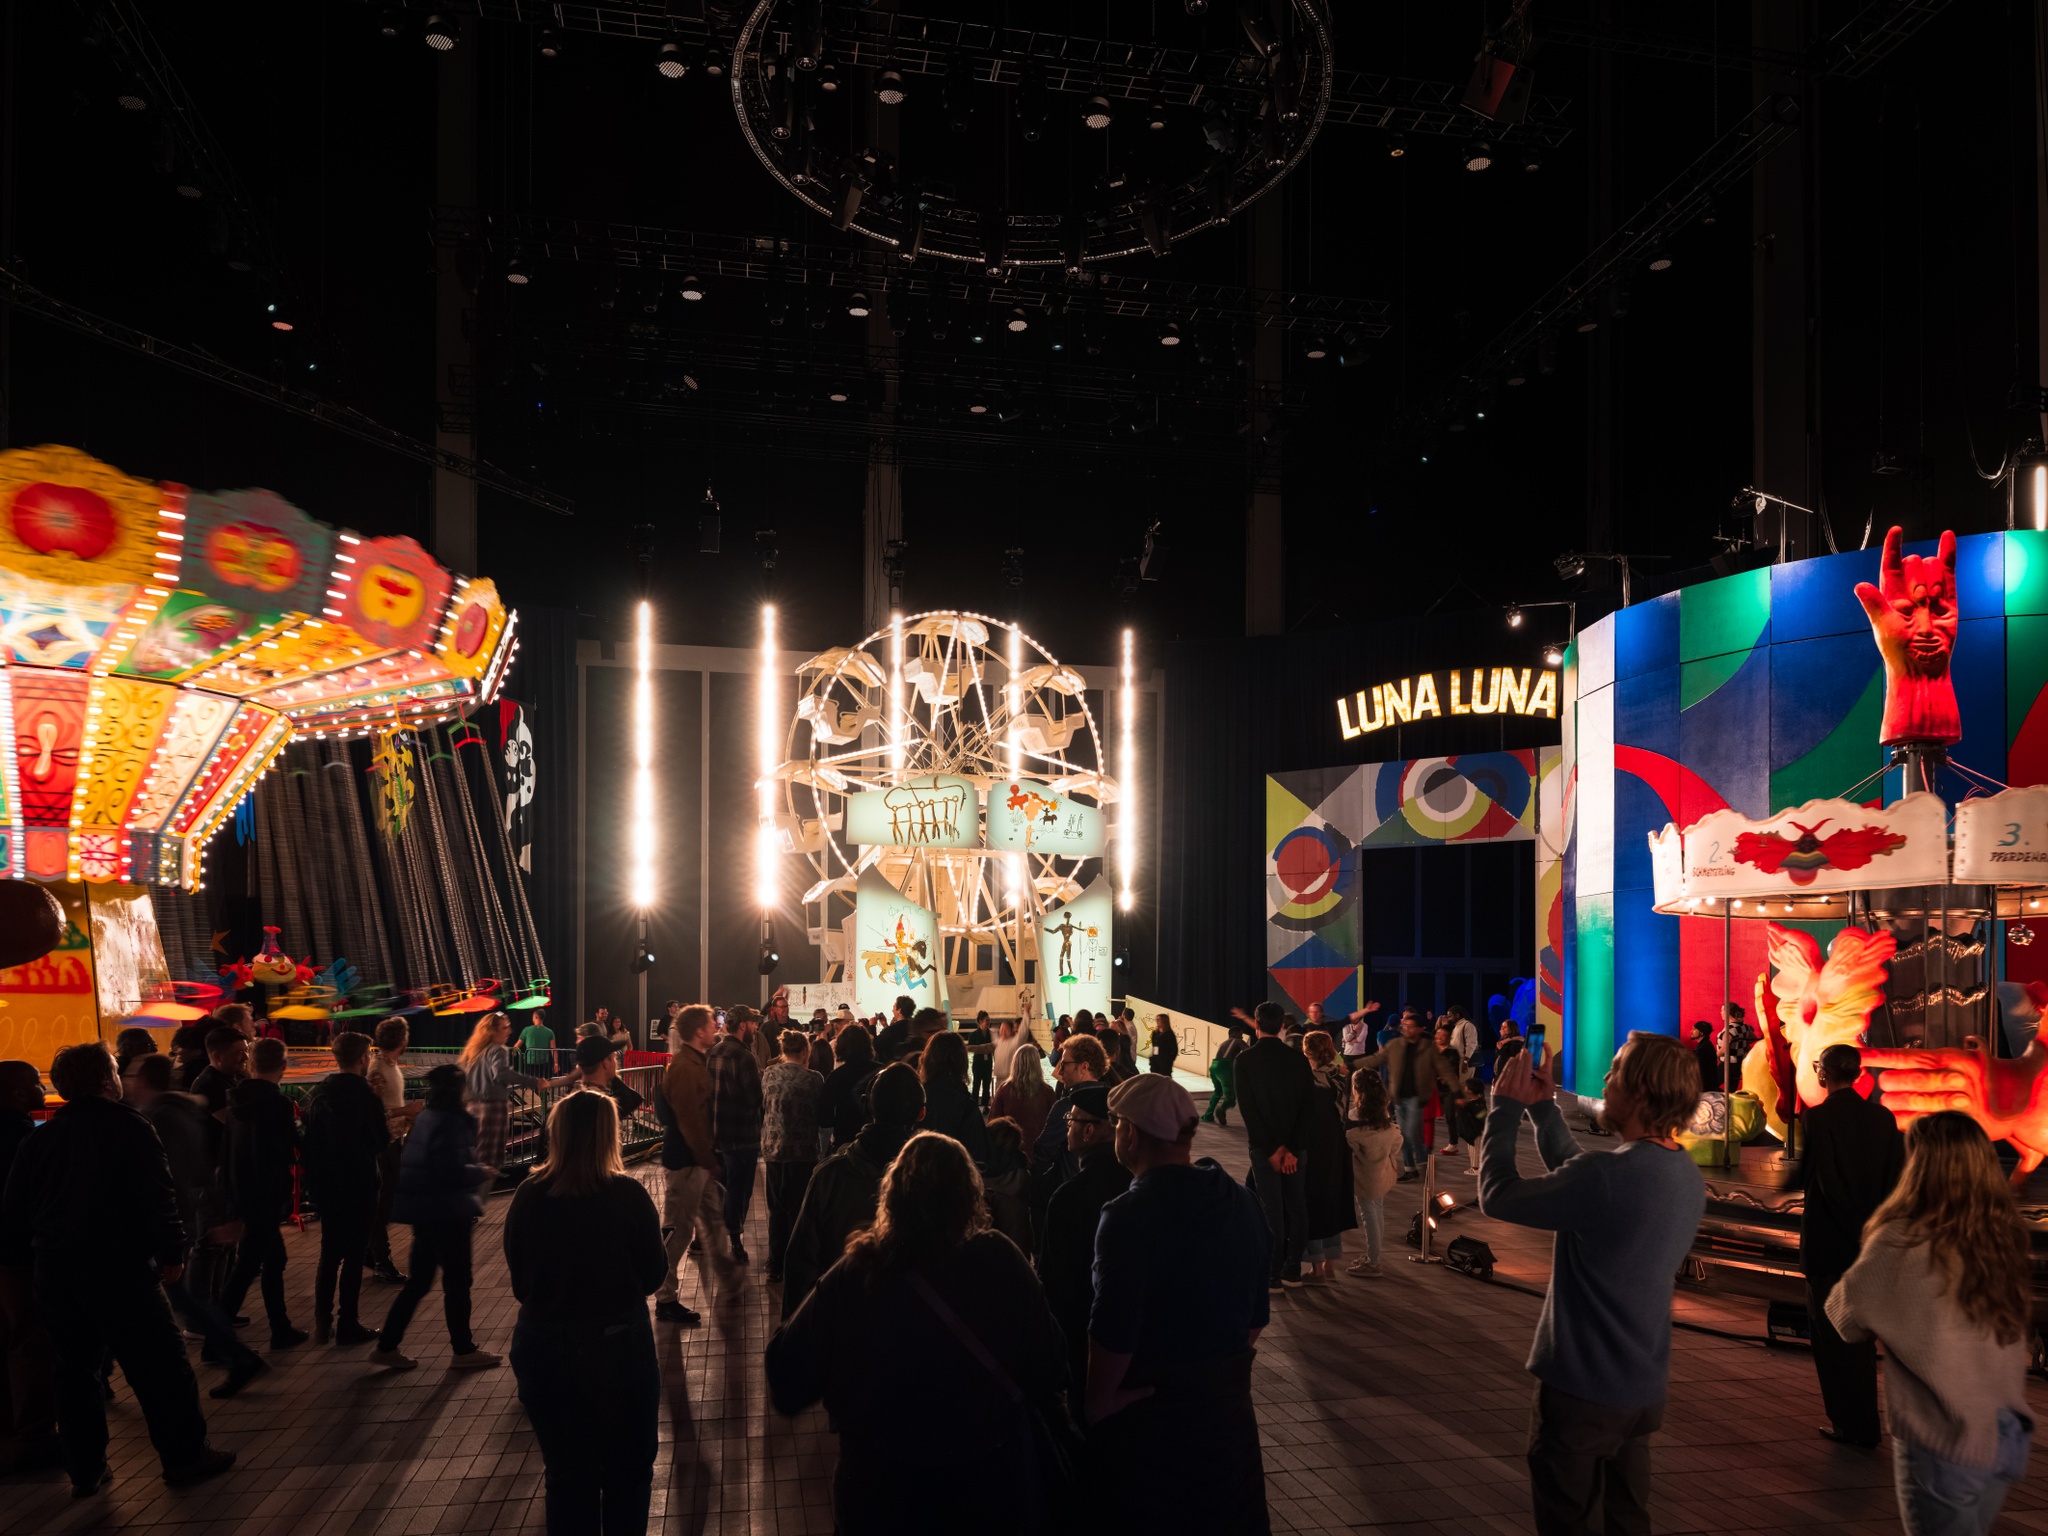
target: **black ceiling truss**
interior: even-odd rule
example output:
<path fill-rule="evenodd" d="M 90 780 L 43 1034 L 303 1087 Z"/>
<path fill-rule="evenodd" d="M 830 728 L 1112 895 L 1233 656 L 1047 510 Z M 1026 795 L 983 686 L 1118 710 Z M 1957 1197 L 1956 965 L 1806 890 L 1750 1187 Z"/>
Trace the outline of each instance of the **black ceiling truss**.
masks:
<path fill-rule="evenodd" d="M 1740 49 L 1718 47 L 1714 42 L 1633 28 L 1597 25 L 1585 19 L 1543 14 L 1537 29 L 1546 40 L 1569 46 L 1738 72 L 1761 71 L 1791 77 L 1860 78 L 1950 6 L 1954 0 L 1873 0 L 1864 9 L 1807 51 L 1755 47 Z"/>
<path fill-rule="evenodd" d="M 984 80 L 991 58 L 1020 78 L 1023 63 L 1040 57 L 1079 77 L 1101 68 L 1106 94 L 1129 99 L 1160 86 L 1182 103 L 1189 102 L 1210 56 L 1191 50 L 1160 49 L 1147 44 L 1083 38 L 1024 28 L 993 28 L 980 24 L 862 10 L 871 21 L 887 25 L 902 58 L 893 66 L 905 73 L 941 74 L 961 46 L 977 57 Z M 1464 139 L 1482 137 L 1556 149 L 1570 137 L 1569 98 L 1533 97 L 1525 120 L 1507 129 L 1460 106 L 1465 84 L 1408 79 L 1341 67 L 1333 68 L 1325 123 Z M 731 7 L 699 0 L 606 4 L 553 3 L 544 0 L 402 0 L 405 10 L 452 12 L 501 22 L 657 43 L 673 40 L 698 53 L 723 42 L 727 56 L 738 24 Z M 1061 89 L 1083 89 L 1079 78 Z"/>
<path fill-rule="evenodd" d="M 1054 273 L 1014 271 L 997 281 L 963 275 L 956 266 L 878 264 L 874 252 L 766 236 L 737 236 L 611 223 L 443 208 L 435 210 L 434 239 L 441 244 L 472 242 L 496 255 L 632 269 L 669 284 L 691 276 L 712 282 L 786 285 L 792 294 L 844 296 L 859 291 L 873 296 L 963 304 L 981 300 L 1050 314 L 1080 302 L 1110 319 L 1194 325 L 1216 324 L 1317 334 L 1347 328 L 1370 340 L 1387 334 L 1385 301 L 1138 276 L 1091 267 L 1073 279 Z"/>
<path fill-rule="evenodd" d="M 1682 231 L 1700 220 L 1771 152 L 1793 135 L 1802 117 L 1798 101 L 1779 94 L 1761 102 L 1504 329 L 1478 358 L 1466 366 L 1437 397 L 1418 425 L 1427 435 L 1439 430 L 1462 430 L 1465 419 L 1491 399 L 1496 388 L 1545 369 L 1544 360 L 1562 334 L 1596 327 L 1620 316 L 1627 285 Z"/>

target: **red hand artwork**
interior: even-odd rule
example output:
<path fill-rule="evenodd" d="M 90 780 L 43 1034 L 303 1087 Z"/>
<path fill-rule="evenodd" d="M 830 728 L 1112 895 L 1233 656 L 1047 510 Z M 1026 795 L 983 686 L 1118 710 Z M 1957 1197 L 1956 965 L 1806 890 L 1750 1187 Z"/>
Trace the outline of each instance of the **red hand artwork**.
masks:
<path fill-rule="evenodd" d="M 1959 712 L 1949 665 L 1958 630 L 1954 533 L 1943 532 L 1936 559 L 1901 554 L 1901 529 L 1892 527 L 1883 546 L 1880 587 L 1861 582 L 1854 589 L 1867 614 L 1886 667 L 1887 685 L 1880 744 L 1907 742 L 1953 743 L 1962 737 Z"/>
<path fill-rule="evenodd" d="M 2037 1040 L 2018 1059 L 1996 1058 L 1981 1049 L 1920 1050 L 1867 1048 L 1862 1053 L 1865 1067 L 1879 1073 L 1877 1096 L 1903 1127 L 1922 1116 L 1946 1110 L 1962 1111 L 1978 1121 L 1992 1140 L 2008 1140 L 2020 1155 L 2013 1182 L 2022 1182 L 2048 1155 L 2048 1050 Z"/>

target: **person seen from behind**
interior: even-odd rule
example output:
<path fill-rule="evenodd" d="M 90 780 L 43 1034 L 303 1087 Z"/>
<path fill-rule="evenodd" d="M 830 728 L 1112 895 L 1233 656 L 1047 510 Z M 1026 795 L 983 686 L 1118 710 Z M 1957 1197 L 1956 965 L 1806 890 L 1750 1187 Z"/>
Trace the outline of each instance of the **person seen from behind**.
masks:
<path fill-rule="evenodd" d="M 1235 1078 L 1235 1064 L 1237 1059 L 1250 1045 L 1249 1032 L 1241 1020 L 1233 1019 L 1226 1027 L 1226 1038 L 1217 1048 L 1209 1064 L 1211 1096 L 1202 1116 L 1203 1122 L 1228 1126 L 1228 1110 L 1236 1105 Z"/>
<path fill-rule="evenodd" d="M 777 1283 L 783 1276 L 789 1237 L 818 1159 L 819 1135 L 818 1109 L 825 1081 L 807 1065 L 811 1042 L 801 1030 L 786 1029 L 780 1043 L 781 1059 L 762 1075 L 764 1115 L 761 1147 L 766 1169 L 769 1234 L 766 1279 Z"/>
<path fill-rule="evenodd" d="M 1944 1110 L 1913 1121 L 1905 1135 L 1905 1165 L 1898 1184 L 1864 1228 L 1862 1252 L 1831 1291 L 1826 1304 L 1828 1319 L 1844 1341 L 1882 1340 L 1885 1352 L 1886 1418 L 1892 1437 L 1896 1492 L 1905 1536 L 1988 1536 L 2010 1488 L 2025 1474 L 2034 1426 L 2026 1386 L 2032 1334 L 2032 1273 L 2029 1231 L 1985 1131 L 1965 1113 Z"/>
<path fill-rule="evenodd" d="M 992 1115 L 1010 1118 L 1017 1124 L 1027 1148 L 1035 1146 L 1052 1111 L 1056 1096 L 1053 1087 L 1046 1081 L 1038 1048 L 1026 1041 L 1011 1054 L 1008 1074 L 995 1091 L 991 1109 Z"/>
<path fill-rule="evenodd" d="M 372 1038 L 346 1031 L 336 1037 L 331 1048 L 337 1069 L 313 1090 L 306 1112 L 303 1140 L 306 1190 L 319 1214 L 320 1251 L 316 1270 L 313 1342 L 349 1346 L 373 1342 L 377 1335 L 359 1321 L 359 1302 L 363 1269 L 379 1197 L 379 1161 L 391 1138 L 384 1106 L 366 1079 Z"/>
<path fill-rule="evenodd" d="M 379 1191 L 366 1254 L 371 1276 L 386 1283 L 403 1284 L 406 1277 L 395 1265 L 388 1233 L 398 1186 L 404 1140 L 425 1103 L 423 1099 L 407 1100 L 402 1063 L 409 1041 L 409 1030 L 404 1017 L 390 1016 L 379 1022 L 373 1036 L 375 1048 L 366 1070 L 366 1080 L 383 1107 L 391 1137 L 380 1154 L 378 1164 Z"/>
<path fill-rule="evenodd" d="M 1015 1120 L 997 1115 L 985 1126 L 988 1155 L 983 1168 L 984 1196 L 991 1228 L 1011 1239 L 1026 1256 L 1036 1251 L 1030 1213 L 1030 1182 L 1021 1130 Z"/>
<path fill-rule="evenodd" d="M 874 1221 L 883 1178 L 899 1151 L 918 1128 L 926 1107 L 923 1087 L 913 1069 L 899 1063 L 876 1073 L 871 1090 L 872 1119 L 855 1138 L 816 1167 L 797 1215 L 785 1261 L 781 1316 L 787 1320 L 816 1286 L 821 1276 L 838 1261 L 854 1234 Z"/>
<path fill-rule="evenodd" d="M 1316 1136 L 1316 1093 L 1313 1070 L 1305 1056 L 1285 1043 L 1285 1014 L 1277 1004 L 1265 1001 L 1255 1009 L 1256 1043 L 1237 1058 L 1236 1084 L 1252 1161 L 1252 1177 L 1272 1245 L 1270 1281 L 1272 1289 L 1299 1286 L 1308 1236 L 1307 1171 L 1304 1161 Z"/>
<path fill-rule="evenodd" d="M 983 1119 L 968 1085 L 969 1074 L 967 1050 L 959 1034 L 942 1030 L 928 1037 L 918 1069 L 925 1089 L 926 1112 L 921 1129 L 951 1136 L 965 1147 L 978 1166 L 987 1164 L 988 1150 Z"/>
<path fill-rule="evenodd" d="M 1095 1238 L 1103 1206 L 1130 1187 L 1131 1173 L 1116 1159 L 1115 1123 L 1109 1109 L 1109 1088 L 1101 1083 L 1087 1083 L 1073 1091 L 1066 1118 L 1068 1151 L 1078 1162 L 1078 1171 L 1052 1194 L 1039 1231 L 1038 1270 L 1049 1303 L 1065 1337 L 1069 1355 L 1069 1383 L 1078 1413 L 1086 1381 L 1088 1324 L 1094 1297 Z"/>
<path fill-rule="evenodd" d="M 1212 1160 L 1191 1156 L 1198 1117 L 1193 1099 L 1167 1076 L 1144 1075 L 1109 1090 L 1117 1159 L 1133 1175 L 1130 1187 L 1104 1205 L 1096 1236 L 1085 1399 L 1093 1474 L 1088 1501 L 1106 1529 L 1134 1536 L 1264 1536 L 1269 1524 L 1258 1424 L 1250 1385 L 1254 1346 L 1269 1317 L 1270 1241 L 1258 1200 Z M 1131 1469 L 1169 1466 L 1173 1476 L 1132 1476 Z"/>
<path fill-rule="evenodd" d="M 288 1258 L 280 1227 L 292 1211 L 294 1163 L 299 1146 L 294 1108 L 280 1090 L 288 1052 L 282 1040 L 264 1037 L 250 1049 L 250 1074 L 232 1089 L 222 1163 L 230 1210 L 242 1227 L 238 1255 L 221 1297 L 221 1308 L 230 1318 L 238 1315 L 249 1288 L 259 1277 L 272 1351 L 293 1347 L 307 1340 L 307 1332 L 293 1326 L 288 1315 L 284 1279 Z"/>
<path fill-rule="evenodd" d="M 757 1041 L 762 1026 L 754 1011 L 745 1007 L 729 1010 L 726 1032 L 715 1040 L 705 1056 L 711 1089 L 710 1129 L 723 1189 L 723 1216 L 731 1259 L 740 1265 L 751 1262 L 742 1233 L 750 1210 L 761 1152 L 763 1113 L 762 1068 Z"/>
<path fill-rule="evenodd" d="M 856 1023 L 843 1027 L 832 1044 L 837 1063 L 826 1077 L 818 1108 L 821 1125 L 830 1132 L 833 1151 L 848 1145 L 858 1136 L 868 1117 L 867 1093 L 879 1067 L 875 1059 L 872 1034 L 866 1026 Z"/>
<path fill-rule="evenodd" d="M 1350 1081 L 1340 1062 L 1335 1042 L 1325 1030 L 1317 1029 L 1304 1034 L 1301 1047 L 1312 1068 L 1314 1107 L 1305 1161 L 1307 1213 L 1304 1280 L 1327 1284 L 1342 1253 L 1342 1234 L 1357 1227 L 1351 1159 L 1344 1134 L 1350 1099 Z"/>
<path fill-rule="evenodd" d="M 1479 1209 L 1497 1220 L 1554 1232 L 1552 1272 L 1527 1365 L 1538 1382 L 1528 1455 L 1537 1536 L 1574 1536 L 1600 1528 L 1611 1536 L 1645 1536 L 1649 1529 L 1650 1435 L 1661 1427 L 1668 1382 L 1675 1277 L 1693 1241 L 1706 1203 L 1702 1173 L 1674 1138 L 1696 1110 L 1701 1090 L 1691 1053 L 1673 1037 L 1632 1030 L 1606 1074 L 1601 1121 L 1620 1143 L 1616 1150 L 1580 1151 L 1554 1099 L 1554 1087 L 1525 1051 L 1499 1065 L 1482 1150 Z M 1534 1122 L 1538 1150 L 1549 1172 L 1532 1178 L 1521 1175 L 1515 1155 L 1524 1113 Z"/>
<path fill-rule="evenodd" d="M 706 1058 L 715 1027 L 713 1010 L 697 1003 L 671 1014 L 666 1035 L 670 1055 L 656 1109 L 664 1131 L 661 1156 L 665 1180 L 661 1222 L 668 1268 L 656 1294 L 655 1319 L 694 1327 L 701 1315 L 680 1301 L 678 1272 L 685 1255 L 707 1239 L 720 1274 L 730 1269 L 733 1260 L 724 1245 L 723 1192 L 718 1181 L 718 1162 L 711 1135 L 712 1088 Z"/>
<path fill-rule="evenodd" d="M 765 1369 L 775 1411 L 790 1417 L 822 1400 L 840 1440 L 833 1486 L 834 1529 L 843 1536 L 956 1536 L 960 1532 L 1018 1533 L 1050 1531 L 1026 1412 L 1059 1413 L 1066 1355 L 1043 1291 L 1017 1246 L 989 1228 L 981 1180 L 965 1148 L 953 1137 L 921 1131 L 906 1142 L 883 1178 L 876 1217 L 769 1341 Z M 945 1405 L 946 1433 L 942 1450 L 902 1428 L 929 1414 L 934 1403 Z"/>
<path fill-rule="evenodd" d="M 1386 1085 L 1372 1069 L 1360 1069 L 1353 1076 L 1353 1119 L 1345 1134 L 1351 1164 L 1353 1195 L 1366 1241 L 1366 1255 L 1349 1263 L 1347 1273 L 1364 1278 L 1378 1278 L 1383 1275 L 1384 1196 L 1399 1178 L 1401 1134 L 1388 1113 Z"/>
<path fill-rule="evenodd" d="M 547 1529 L 551 1536 L 644 1532 L 648 1523 L 660 1404 L 660 1376 L 646 1299 L 661 1283 L 668 1265 L 654 1201 L 622 1164 L 619 1114 L 610 1094 L 584 1089 L 558 1100 L 547 1119 L 547 1156 L 522 1183 L 507 1214 L 503 1244 L 513 1293 L 520 1305 L 510 1353 L 520 1398 L 541 1448 L 545 1472 Z"/>
<path fill-rule="evenodd" d="M 415 1311 L 440 1274 L 446 1324 L 454 1351 L 452 1365 L 457 1368 L 490 1368 L 502 1363 L 500 1355 L 479 1349 L 471 1332 L 474 1227 L 483 1210 L 478 1190 L 492 1179 L 494 1170 L 478 1161 L 476 1121 L 464 1104 L 468 1076 L 457 1064 L 441 1064 L 426 1073 L 427 1102 L 408 1137 L 402 1156 L 394 1219 L 412 1226 L 410 1274 L 388 1311 L 371 1361 L 388 1370 L 411 1370 L 419 1363 L 400 1349 Z"/>

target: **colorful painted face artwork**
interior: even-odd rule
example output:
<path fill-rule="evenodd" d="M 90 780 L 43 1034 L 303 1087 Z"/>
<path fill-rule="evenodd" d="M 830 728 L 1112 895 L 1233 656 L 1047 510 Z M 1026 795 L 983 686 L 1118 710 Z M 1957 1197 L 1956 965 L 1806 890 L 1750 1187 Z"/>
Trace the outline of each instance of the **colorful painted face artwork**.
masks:
<path fill-rule="evenodd" d="M 290 738 L 324 733 L 404 730 L 455 718 L 496 693 L 510 659 L 514 621 L 490 581 L 454 578 L 408 538 L 364 538 L 324 525 L 268 490 L 189 494 L 184 486 L 137 480 L 68 447 L 0 451 L 0 875 L 58 882 L 197 881 L 202 846 Z"/>

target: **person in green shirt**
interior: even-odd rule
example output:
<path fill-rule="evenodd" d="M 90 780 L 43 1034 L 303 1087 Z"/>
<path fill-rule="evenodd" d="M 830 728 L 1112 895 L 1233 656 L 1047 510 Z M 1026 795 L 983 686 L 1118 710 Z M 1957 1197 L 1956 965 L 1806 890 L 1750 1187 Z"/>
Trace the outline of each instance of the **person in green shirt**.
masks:
<path fill-rule="evenodd" d="M 521 1031 L 518 1037 L 526 1068 L 544 1070 L 550 1074 L 554 1072 L 555 1036 L 551 1029 L 545 1024 L 543 1014 L 535 1012 L 530 1023 Z"/>

